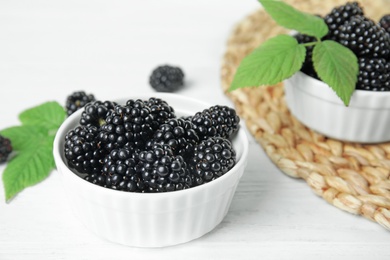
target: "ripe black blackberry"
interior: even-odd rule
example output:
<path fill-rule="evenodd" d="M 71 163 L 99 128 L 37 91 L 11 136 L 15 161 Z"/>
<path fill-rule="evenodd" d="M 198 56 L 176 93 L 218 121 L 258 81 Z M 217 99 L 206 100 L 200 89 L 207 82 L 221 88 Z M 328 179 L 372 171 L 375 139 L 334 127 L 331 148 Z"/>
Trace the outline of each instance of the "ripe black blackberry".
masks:
<path fill-rule="evenodd" d="M 389 62 L 382 58 L 359 58 L 359 70 L 358 81 L 356 87 L 358 89 L 364 90 L 379 91 L 390 91 L 390 62 Z"/>
<path fill-rule="evenodd" d="M 168 145 L 154 144 L 150 149 L 139 152 L 139 158 L 142 165 L 141 172 L 143 181 L 145 185 L 144 192 L 164 192 L 181 190 L 193 187 L 193 178 L 188 169 L 187 165 L 182 156 L 179 155 L 175 156 Z"/>
<path fill-rule="evenodd" d="M 83 107 L 88 103 L 96 100 L 93 94 L 88 94 L 88 95 L 83 91 L 82 91 L 73 92 L 73 93 L 67 97 L 66 104 L 67 115 L 69 116 L 75 112 L 79 109 Z"/>
<path fill-rule="evenodd" d="M 106 180 L 107 176 L 99 173 L 92 173 L 94 174 L 90 174 L 83 177 L 84 179 L 85 180 L 96 185 L 98 185 L 102 187 L 106 187 Z"/>
<path fill-rule="evenodd" d="M 84 110 L 81 115 L 80 122 L 81 125 L 86 125 L 90 124 L 99 127 L 104 124 L 105 124 L 105 120 L 110 111 L 112 111 L 117 104 L 115 102 L 107 101 L 101 102 L 103 101 L 93 101 L 95 102 L 88 103 L 84 108 Z"/>
<path fill-rule="evenodd" d="M 158 128 L 159 124 L 151 112 L 150 108 L 141 100 L 128 100 L 125 106 L 119 105 L 115 106 L 114 110 L 110 112 L 106 118 L 106 123 L 101 128 L 102 130 L 99 135 L 99 139 L 108 151 L 118 148 L 127 148 L 133 152 L 144 147 L 147 140 L 151 139 L 156 129 Z"/>
<path fill-rule="evenodd" d="M 380 20 L 378 24 L 389 34 L 390 34 L 390 14 L 386 14 L 388 15 L 384 15 Z"/>
<path fill-rule="evenodd" d="M 127 148 L 121 148 L 112 150 L 109 155 L 105 157 L 104 164 L 101 175 L 91 179 L 91 181 L 101 186 L 113 189 L 131 192 L 142 192 L 144 189 L 144 185 L 141 176 L 141 166 L 139 163 L 138 154 L 130 152 Z"/>
<path fill-rule="evenodd" d="M 198 145 L 194 148 L 194 153 L 189 163 L 191 172 L 194 176 L 194 180 L 197 185 L 208 182 L 220 177 L 228 171 L 235 165 L 236 161 L 236 154 L 230 141 L 227 139 L 219 137 L 211 137 L 210 139 L 204 140 Z"/>
<path fill-rule="evenodd" d="M 149 79 L 149 82 L 152 87 L 156 90 L 160 92 L 171 92 L 176 90 L 183 86 L 184 82 L 184 74 L 182 70 L 178 67 L 168 66 L 170 65 L 163 65 L 165 66 L 160 66 L 153 70 L 153 71 Z"/>
<path fill-rule="evenodd" d="M 334 8 L 333 8 L 330 13 L 325 16 L 324 20 L 327 25 L 329 29 L 329 33 L 325 38 L 333 40 L 338 41 L 340 32 L 340 28 L 344 23 L 348 21 L 353 17 L 358 15 L 363 16 L 364 14 L 363 8 L 360 6 L 358 2 L 349 2 L 345 4 Z"/>
<path fill-rule="evenodd" d="M 191 122 L 180 118 L 178 119 L 172 119 L 168 120 L 165 124 L 160 125 L 159 130 L 158 128 L 153 137 L 153 141 L 161 144 L 165 144 L 170 146 L 174 155 L 181 155 L 185 159 L 192 153 L 195 146 L 199 141 L 199 138 L 195 130 L 195 125 Z"/>
<path fill-rule="evenodd" d="M 3 163 L 7 161 L 8 157 L 12 151 L 13 150 L 10 139 L 9 139 L 5 137 L 0 135 L 0 163 Z"/>
<path fill-rule="evenodd" d="M 197 113 L 192 117 L 191 121 L 195 125 L 195 129 L 201 141 L 208 138 L 216 136 L 225 138 L 229 139 L 238 129 L 240 120 L 234 109 L 226 106 L 216 105 Z"/>
<path fill-rule="evenodd" d="M 146 105 L 150 108 L 151 114 L 153 115 L 154 119 L 154 120 L 158 122 L 158 124 L 162 124 L 166 122 L 168 120 L 176 117 L 174 109 L 164 100 L 157 98 L 152 97 L 144 101 Z"/>
<path fill-rule="evenodd" d="M 312 57 L 314 46 L 306 46 L 306 54 L 304 62 L 301 69 L 302 72 L 312 77 L 317 78 L 319 77 L 315 71 L 313 64 Z M 298 33 L 299 34 L 294 35 L 294 36 L 298 42 L 298 43 L 302 44 L 303 43 L 309 43 L 318 41 L 314 37 Z"/>
<path fill-rule="evenodd" d="M 65 156 L 68 162 L 69 167 L 73 168 L 80 173 L 85 173 L 89 174 L 100 173 L 103 165 L 103 160 L 107 152 L 101 147 L 99 142 L 97 138 L 99 133 L 98 127 L 93 126 L 78 126 L 70 131 L 69 131 L 65 137 L 65 141 L 64 150 Z"/>
<path fill-rule="evenodd" d="M 388 59 L 390 52 L 390 36 L 384 29 L 379 26 L 373 21 L 365 17 L 361 16 L 354 16 L 342 26 L 341 26 L 339 38 L 339 42 L 350 49 L 359 57 L 369 56 L 376 58 L 383 58 Z"/>

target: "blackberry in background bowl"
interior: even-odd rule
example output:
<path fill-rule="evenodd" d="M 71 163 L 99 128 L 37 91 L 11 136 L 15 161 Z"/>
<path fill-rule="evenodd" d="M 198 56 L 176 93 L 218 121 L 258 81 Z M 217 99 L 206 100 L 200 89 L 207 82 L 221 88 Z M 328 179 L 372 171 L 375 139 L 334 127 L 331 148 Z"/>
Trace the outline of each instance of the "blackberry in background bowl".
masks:
<path fill-rule="evenodd" d="M 200 237 L 214 229 L 223 219 L 228 211 L 237 186 L 244 171 L 248 158 L 248 139 L 242 126 L 232 138 L 231 142 L 235 152 L 236 163 L 232 168 L 218 178 L 194 187 L 172 191 L 148 193 L 132 192 L 143 188 L 143 184 L 156 189 L 171 189 L 172 185 L 162 186 L 153 186 L 156 181 L 151 178 L 148 183 L 142 183 L 136 178 L 137 174 L 150 174 L 145 169 L 154 170 L 153 167 L 164 166 L 167 160 L 160 156 L 159 147 L 166 144 L 151 145 L 152 149 L 138 157 L 139 161 L 132 154 L 124 153 L 118 148 L 111 149 L 110 157 L 103 162 L 103 171 L 113 171 L 118 175 L 135 169 L 134 178 L 122 183 L 113 175 L 105 179 L 93 172 L 89 175 L 88 180 L 82 179 L 86 176 L 68 167 L 64 151 L 65 137 L 68 132 L 78 126 L 82 111 L 80 110 L 68 117 L 58 131 L 55 138 L 53 152 L 57 168 L 62 177 L 64 188 L 69 200 L 70 205 L 79 220 L 90 230 L 99 236 L 113 242 L 129 246 L 144 247 L 160 247 L 174 245 L 187 242 Z M 177 118 L 185 118 L 212 106 L 194 99 L 173 94 L 161 93 L 154 96 L 165 101 L 174 108 Z M 173 162 L 167 171 L 169 175 L 172 170 L 180 172 L 182 161 L 181 156 L 172 155 Z M 141 99 L 146 100 L 150 98 L 150 94 L 131 97 L 114 101 L 121 106 L 129 99 Z M 152 154 L 156 155 L 157 164 L 152 163 L 144 169 L 132 166 L 155 161 Z M 119 187 L 118 190 L 104 187 L 107 183 L 112 186 Z M 166 173 L 160 167 L 161 174 Z"/>

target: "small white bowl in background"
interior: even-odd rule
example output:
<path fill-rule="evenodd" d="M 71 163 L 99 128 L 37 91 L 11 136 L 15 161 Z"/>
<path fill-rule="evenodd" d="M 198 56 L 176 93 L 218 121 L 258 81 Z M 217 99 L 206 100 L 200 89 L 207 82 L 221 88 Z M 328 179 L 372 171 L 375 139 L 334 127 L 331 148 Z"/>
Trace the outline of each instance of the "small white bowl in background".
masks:
<path fill-rule="evenodd" d="M 284 82 L 286 103 L 291 113 L 302 123 L 311 129 L 328 137 L 344 141 L 363 143 L 377 143 L 390 141 L 390 92 L 379 92 L 360 90 L 355 90 L 351 98 L 348 108 L 330 87 L 326 84 L 301 72 L 298 72 Z"/>
<path fill-rule="evenodd" d="M 65 120 L 56 134 L 53 151 L 57 169 L 62 176 L 63 184 L 69 200 L 70 205 L 79 220 L 91 231 L 101 237 L 110 241 L 125 245 L 139 247 L 158 247 L 169 246 L 187 242 L 200 237 L 212 230 L 222 221 L 228 211 L 237 186 L 247 164 L 248 152 L 248 139 L 242 127 L 232 140 L 233 146 L 237 154 L 236 165 L 229 171 L 219 178 L 208 183 L 192 188 L 180 191 L 160 193 L 136 193 L 113 190 L 96 185 L 84 180 L 68 167 L 64 155 L 64 140 L 66 133 L 78 124 L 82 110 L 79 110 Z M 173 94 L 157 93 L 145 95 L 137 95 L 124 100 L 115 100 L 119 104 L 123 104 L 129 99 L 148 99 L 152 96 L 167 101 L 174 109 L 177 116 L 190 115 L 207 108 L 211 105 L 186 97 Z"/>

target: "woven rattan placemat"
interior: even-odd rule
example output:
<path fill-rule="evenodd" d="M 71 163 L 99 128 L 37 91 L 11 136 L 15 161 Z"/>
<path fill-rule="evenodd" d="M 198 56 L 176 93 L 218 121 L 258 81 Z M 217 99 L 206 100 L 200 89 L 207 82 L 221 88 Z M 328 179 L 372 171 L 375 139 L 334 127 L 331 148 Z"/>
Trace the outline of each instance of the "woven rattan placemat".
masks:
<path fill-rule="evenodd" d="M 285 103 L 283 85 L 241 89 L 231 92 L 227 91 L 240 61 L 263 41 L 273 36 L 287 31 L 279 26 L 261 8 L 245 18 L 237 24 L 228 40 L 226 52 L 224 56 L 221 71 L 222 87 L 226 95 L 232 100 L 239 115 L 245 122 L 249 131 L 263 148 L 271 160 L 286 174 L 292 177 L 304 179 L 314 192 L 336 207 L 351 213 L 361 215 L 380 224 L 390 230 L 390 143 L 367 145 L 343 142 L 327 138 L 306 128 L 291 115 Z M 334 7 L 347 2 L 342 0 L 285 0 L 290 4 L 302 11 L 323 15 L 327 13 Z M 384 13 L 390 13 L 390 0 L 363 0 L 359 1 L 364 8 L 365 14 L 377 21 Z"/>

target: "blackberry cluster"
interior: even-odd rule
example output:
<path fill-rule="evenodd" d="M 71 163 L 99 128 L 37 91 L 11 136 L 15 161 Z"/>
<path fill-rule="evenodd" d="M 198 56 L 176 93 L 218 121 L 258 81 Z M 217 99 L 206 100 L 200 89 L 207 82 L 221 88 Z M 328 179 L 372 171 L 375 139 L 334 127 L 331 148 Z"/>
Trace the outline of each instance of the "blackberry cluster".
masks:
<path fill-rule="evenodd" d="M 350 2 L 336 7 L 328 14 L 324 17 L 324 21 L 327 25 L 329 29 L 329 33 L 325 36 L 323 40 L 333 40 L 343 45 L 353 51 L 357 57 L 359 62 L 359 74 L 356 89 L 376 91 L 390 91 L 389 87 L 388 66 L 390 58 L 390 36 L 389 31 L 390 19 L 390 15 L 384 15 L 378 23 L 375 22 L 365 15 L 362 6 L 357 2 Z M 301 71 L 314 78 L 318 78 L 312 64 L 312 49 L 307 46 L 307 55 L 303 65 Z M 304 35 L 299 34 L 295 36 L 299 43 L 303 43 L 312 42 L 314 38 Z"/>
<path fill-rule="evenodd" d="M 69 116 L 81 108 L 83 108 L 87 103 L 95 101 L 95 99 L 94 95 L 90 94 L 87 95 L 84 91 L 78 91 L 73 93 L 67 97 L 65 108 L 66 106 L 67 115 Z"/>
<path fill-rule="evenodd" d="M 382 58 L 366 58 L 364 57 L 359 59 L 359 69 L 360 67 L 358 78 L 358 82 L 356 88 L 361 90 L 384 91 L 390 91 L 390 62 L 389 62 Z"/>
<path fill-rule="evenodd" d="M 327 25 L 329 29 L 329 32 L 327 36 L 327 39 L 338 41 L 338 38 L 340 34 L 341 27 L 344 23 L 348 21 L 353 17 L 358 15 L 362 16 L 364 13 L 362 8 L 359 4 L 358 2 L 349 2 L 344 5 L 339 6 L 332 9 L 331 12 L 324 17 L 324 20 Z"/>
<path fill-rule="evenodd" d="M 210 137 L 218 136 L 219 137 L 228 138 L 234 134 L 238 129 L 240 120 L 235 111 L 235 110 L 229 107 L 225 106 L 216 105 L 197 113 L 191 117 L 191 122 L 195 125 L 195 129 L 198 134 L 201 141 Z"/>
<path fill-rule="evenodd" d="M 147 100 L 128 100 L 123 106 L 109 101 L 104 102 L 96 101 L 87 105 L 84 109 L 78 126 L 68 132 L 65 138 L 64 151 L 68 166 L 82 175 L 85 180 L 100 186 L 112 189 L 129 192 L 165 192 L 186 189 L 193 187 L 217 178 L 227 172 L 235 163 L 235 153 L 229 140 L 238 129 L 239 119 L 234 110 L 225 106 L 214 106 L 188 117 L 176 117 L 174 110 L 166 101 L 156 98 L 151 98 Z M 208 154 L 202 160 L 203 153 Z M 205 167 L 208 162 L 211 168 Z"/>
<path fill-rule="evenodd" d="M 163 65 L 165 66 L 160 66 L 153 70 L 153 71 L 149 79 L 149 82 L 152 87 L 153 88 L 157 91 L 162 92 L 172 92 L 177 90 L 184 85 L 184 74 L 182 70 L 178 67 L 174 67 L 169 65 Z"/>
<path fill-rule="evenodd" d="M 105 152 L 100 145 L 100 143 L 97 138 L 99 133 L 98 128 L 90 125 L 91 126 L 78 126 L 74 129 L 68 132 L 65 138 L 64 153 L 70 167 L 75 169 L 81 173 L 97 173 L 101 172 Z"/>
<path fill-rule="evenodd" d="M 3 163 L 7 161 L 8 157 L 9 156 L 13 149 L 11 143 L 11 141 L 7 138 L 3 136 L 0 135 L 0 163 Z"/>
<path fill-rule="evenodd" d="M 180 119 L 172 119 L 168 120 L 165 124 L 160 125 L 159 129 L 155 133 L 152 140 L 154 143 L 165 144 L 171 146 L 172 152 L 176 155 L 182 155 L 185 159 L 193 152 L 195 145 L 199 142 L 199 138 L 197 133 L 196 133 L 194 124 L 190 121 L 184 119 L 178 118 Z"/>
<path fill-rule="evenodd" d="M 174 155 L 169 145 L 154 144 L 151 149 L 140 152 L 139 157 L 142 164 L 141 172 L 145 187 L 146 192 L 161 192 L 181 190 L 189 188 L 193 186 L 193 178 L 189 171 L 187 165 L 182 156 L 178 155 Z"/>
<path fill-rule="evenodd" d="M 175 118 L 175 112 L 173 108 L 165 101 L 161 99 L 152 97 L 148 100 L 144 101 L 146 106 L 150 108 L 151 113 L 159 124 L 165 123 L 168 119 Z"/>
<path fill-rule="evenodd" d="M 235 159 L 236 155 L 231 143 L 228 139 L 226 139 L 219 137 L 211 137 L 203 141 L 195 147 L 194 151 L 193 156 L 190 161 L 190 167 L 192 174 L 193 172 L 195 182 L 199 185 L 213 180 L 220 177 L 232 168 L 236 163 Z"/>
<path fill-rule="evenodd" d="M 342 26 L 339 38 L 339 42 L 350 49 L 359 57 L 389 58 L 390 50 L 390 37 L 384 29 L 379 26 L 373 21 L 363 16 L 354 16 Z"/>
<path fill-rule="evenodd" d="M 95 126 L 98 127 L 104 124 L 105 124 L 105 118 L 107 117 L 108 113 L 112 111 L 114 108 L 116 104 L 115 102 L 107 101 L 101 102 L 103 101 L 96 101 L 86 105 L 84 111 L 83 111 L 81 116 L 80 123 L 82 125 L 88 125 L 90 124 Z"/>
<path fill-rule="evenodd" d="M 149 107 L 141 100 L 128 100 L 126 105 L 117 105 L 107 116 L 105 120 L 105 124 L 102 125 L 102 130 L 99 135 L 100 140 L 107 150 L 111 151 L 113 149 L 122 147 L 133 148 L 142 148 L 153 135 L 154 131 L 158 128 L 159 124 L 152 115 Z"/>

